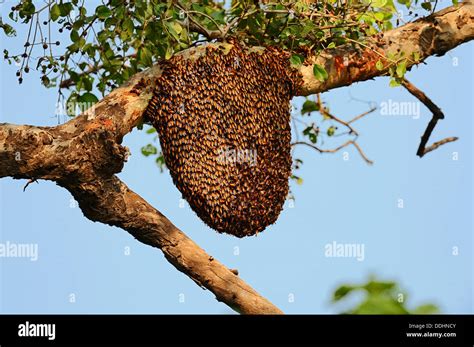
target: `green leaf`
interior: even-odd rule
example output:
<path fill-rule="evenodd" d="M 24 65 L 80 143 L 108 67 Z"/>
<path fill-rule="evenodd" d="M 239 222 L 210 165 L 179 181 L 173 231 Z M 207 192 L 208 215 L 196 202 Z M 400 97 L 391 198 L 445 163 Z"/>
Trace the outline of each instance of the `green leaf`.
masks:
<path fill-rule="evenodd" d="M 310 21 L 307 21 L 304 25 L 302 29 L 299 33 L 299 36 L 304 37 L 308 36 L 309 33 L 316 29 L 316 27 L 314 23 Z"/>
<path fill-rule="evenodd" d="M 346 297 L 354 291 L 361 295 L 359 303 L 356 302 L 353 307 L 342 313 L 355 314 L 431 314 L 439 312 L 438 306 L 428 303 L 419 306 L 412 310 L 408 309 L 405 305 L 407 299 L 407 295 L 401 291 L 397 283 L 392 281 L 381 281 L 370 275 L 368 282 L 361 285 L 352 285 L 348 284 L 342 285 L 334 292 L 332 300 L 335 303 Z M 356 299 L 356 296 L 351 299 Z"/>
<path fill-rule="evenodd" d="M 314 131 L 314 122 L 313 124 L 307 127 L 303 130 L 303 135 L 307 135 L 312 132 Z"/>
<path fill-rule="evenodd" d="M 314 64 L 313 69 L 313 73 L 316 78 L 317 79 L 322 82 L 323 82 L 328 79 L 328 74 L 324 67 L 318 64 Z"/>
<path fill-rule="evenodd" d="M 422 4 L 421 2 L 421 7 L 426 10 L 429 11 L 433 10 L 432 9 L 432 7 L 431 2 L 423 2 Z"/>
<path fill-rule="evenodd" d="M 373 280 L 371 280 L 362 287 L 363 288 L 370 294 L 380 294 L 385 292 L 389 292 L 388 293 L 392 290 L 396 288 L 396 283 L 392 281 L 385 282 Z"/>
<path fill-rule="evenodd" d="M 309 140 L 314 144 L 317 143 L 317 134 L 313 133 L 309 133 L 308 136 Z"/>
<path fill-rule="evenodd" d="M 327 135 L 330 137 L 334 135 L 337 128 L 333 126 L 330 126 L 327 130 Z"/>
<path fill-rule="evenodd" d="M 406 72 L 406 61 L 399 62 L 396 68 L 396 73 L 399 78 L 403 78 Z"/>
<path fill-rule="evenodd" d="M 413 310 L 412 310 L 411 314 L 432 314 L 437 313 L 439 312 L 439 308 L 436 305 L 432 304 L 424 304 L 417 307 Z"/>
<path fill-rule="evenodd" d="M 71 30 L 70 37 L 71 41 L 75 43 L 76 42 L 80 39 L 79 33 L 75 30 Z"/>
<path fill-rule="evenodd" d="M 172 57 L 173 53 L 173 52 L 172 48 L 168 46 L 166 50 L 165 57 L 166 60 L 170 59 Z"/>
<path fill-rule="evenodd" d="M 331 299 L 335 302 L 340 300 L 347 296 L 350 293 L 356 289 L 357 289 L 357 287 L 348 285 L 343 285 L 339 287 L 338 287 L 334 293 L 333 295 L 333 299 Z"/>
<path fill-rule="evenodd" d="M 291 179 L 295 181 L 296 181 L 297 184 L 300 185 L 303 183 L 303 179 L 300 177 L 295 175 L 291 175 Z"/>
<path fill-rule="evenodd" d="M 74 92 L 72 92 L 68 98 L 66 102 L 66 112 L 69 117 L 73 117 L 76 116 L 76 110 L 77 94 Z"/>
<path fill-rule="evenodd" d="M 217 12 L 213 12 L 211 15 L 211 16 L 217 23 L 224 24 L 225 22 L 225 12 L 223 11 L 219 11 Z"/>
<path fill-rule="evenodd" d="M 8 36 L 14 36 L 16 35 L 16 31 L 13 28 L 13 27 L 8 24 L 4 23 L 3 22 L 1 16 L 0 18 L 0 28 L 3 29 L 4 33 Z"/>
<path fill-rule="evenodd" d="M 183 28 L 179 23 L 175 22 L 171 22 L 170 25 L 175 31 L 178 35 L 179 34 L 182 32 Z"/>
<path fill-rule="evenodd" d="M 414 52 L 413 55 L 413 59 L 416 61 L 414 62 L 419 62 L 420 60 L 420 53 L 418 52 Z"/>
<path fill-rule="evenodd" d="M 151 66 L 152 64 L 152 56 L 150 51 L 147 47 L 143 47 L 139 49 L 138 54 L 138 59 L 141 64 L 145 66 Z"/>
<path fill-rule="evenodd" d="M 150 144 L 146 144 L 148 145 L 142 147 L 141 150 L 142 154 L 147 157 L 151 155 L 154 155 L 158 153 L 158 152 L 157 148 L 154 145 Z"/>
<path fill-rule="evenodd" d="M 132 36 L 134 29 L 134 24 L 131 18 L 127 17 L 124 21 L 122 25 L 121 39 L 124 40 L 126 40 Z"/>
<path fill-rule="evenodd" d="M 92 90 L 93 86 L 93 80 L 87 76 L 84 76 L 82 79 L 84 88 L 85 90 L 90 92 Z"/>
<path fill-rule="evenodd" d="M 164 158 L 163 154 L 160 153 L 160 154 L 156 159 L 155 161 L 158 166 L 160 170 L 160 172 L 164 172 L 163 171 L 166 167 L 165 159 Z"/>
<path fill-rule="evenodd" d="M 71 3 L 67 2 L 69 3 L 60 3 L 59 6 L 60 14 L 63 18 L 64 17 L 68 16 L 70 12 L 71 12 L 73 8 Z"/>
<path fill-rule="evenodd" d="M 94 104 L 100 100 L 93 94 L 89 92 L 87 92 L 78 97 L 78 101 L 85 103 Z"/>
<path fill-rule="evenodd" d="M 411 4 L 412 0 L 398 0 L 397 2 L 401 4 L 406 6 L 408 8 L 412 7 L 411 6 Z"/>
<path fill-rule="evenodd" d="M 112 14 L 111 10 L 106 6 L 102 5 L 96 8 L 96 14 L 99 19 L 105 19 L 111 16 Z"/>
<path fill-rule="evenodd" d="M 393 78 L 390 81 L 389 86 L 392 87 L 397 87 L 401 85 L 399 81 L 397 79 Z"/>
<path fill-rule="evenodd" d="M 362 303 L 354 310 L 350 313 L 359 314 L 407 314 L 408 312 L 399 302 L 392 298 L 384 295 L 371 295 Z"/>
<path fill-rule="evenodd" d="M 82 48 L 86 43 L 86 42 L 85 38 L 81 36 L 78 42 L 77 41 L 78 47 L 78 48 Z"/>
<path fill-rule="evenodd" d="M 50 87 L 50 84 L 51 80 L 45 75 L 41 77 L 42 84 L 47 87 Z"/>
<path fill-rule="evenodd" d="M 376 20 L 381 21 L 383 21 L 385 17 L 384 13 L 382 12 L 378 12 L 374 13 L 374 18 L 375 16 Z"/>
<path fill-rule="evenodd" d="M 180 37 L 179 35 L 183 29 L 181 25 L 179 23 L 175 22 L 166 22 L 166 26 L 167 26 L 169 32 L 174 39 L 179 42 L 180 41 Z"/>
<path fill-rule="evenodd" d="M 23 18 L 27 16 L 32 16 L 35 12 L 35 6 L 32 2 L 31 0 L 29 1 L 22 1 L 21 4 L 21 8 L 19 12 L 20 17 Z"/>
<path fill-rule="evenodd" d="M 51 7 L 50 12 L 50 17 L 52 21 L 56 21 L 59 18 L 60 14 L 60 9 L 58 5 L 59 4 L 55 4 Z"/>
<path fill-rule="evenodd" d="M 378 70 L 380 71 L 384 69 L 384 65 L 382 61 L 380 60 L 378 60 L 376 64 L 377 71 Z"/>
<path fill-rule="evenodd" d="M 298 66 L 304 63 L 304 57 L 300 55 L 297 54 L 293 54 L 290 58 L 290 63 L 293 65 Z"/>
<path fill-rule="evenodd" d="M 387 0 L 372 0 L 370 3 L 372 7 L 376 8 L 380 8 L 385 6 L 387 4 Z"/>

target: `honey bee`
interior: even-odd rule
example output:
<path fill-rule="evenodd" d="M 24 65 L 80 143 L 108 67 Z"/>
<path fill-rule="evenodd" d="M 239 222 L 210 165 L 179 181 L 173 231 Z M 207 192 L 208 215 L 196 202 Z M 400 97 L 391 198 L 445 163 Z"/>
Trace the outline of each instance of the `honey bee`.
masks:
<path fill-rule="evenodd" d="M 270 46 L 261 52 L 249 52 L 236 40 L 230 39 L 231 49 L 220 49 L 219 43 L 207 45 L 204 55 L 187 58 L 177 55 L 162 63 L 162 73 L 156 80 L 153 96 L 144 114 L 157 130 L 165 159 L 174 183 L 199 217 L 213 229 L 240 237 L 255 235 L 276 221 L 288 193 L 288 180 L 291 174 L 291 138 L 289 102 L 301 84 L 302 78 L 290 67 L 288 54 Z M 222 148 L 230 148 L 235 151 L 226 157 L 222 157 Z"/>

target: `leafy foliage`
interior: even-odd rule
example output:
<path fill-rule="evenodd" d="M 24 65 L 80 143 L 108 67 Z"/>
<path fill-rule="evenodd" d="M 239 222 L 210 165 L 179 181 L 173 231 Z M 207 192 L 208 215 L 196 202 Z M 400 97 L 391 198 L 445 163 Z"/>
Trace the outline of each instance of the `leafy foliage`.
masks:
<path fill-rule="evenodd" d="M 281 1 L 261 1 L 235 0 L 224 2 L 208 0 L 199 1 L 183 0 L 168 1 L 148 0 L 104 0 L 94 8 L 84 0 L 19 0 L 12 6 L 7 18 L 0 17 L 0 30 L 8 36 L 16 36 L 15 26 L 23 25 L 28 28 L 23 50 L 19 52 L 2 52 L 9 63 L 16 62 L 19 67 L 16 73 L 20 84 L 32 68 L 39 72 L 43 86 L 58 88 L 61 101 L 67 97 L 68 115 L 73 116 L 86 105 L 90 105 L 98 101 L 97 93 L 104 95 L 127 80 L 134 74 L 162 59 L 168 59 L 178 52 L 206 41 L 222 40 L 230 36 L 236 37 L 249 46 L 278 46 L 292 53 L 291 62 L 294 66 L 304 64 L 307 55 L 316 55 L 324 49 L 336 47 L 347 43 L 356 44 L 415 17 L 420 13 L 434 11 L 436 6 L 427 0 L 398 0 L 398 7 L 406 8 L 408 15 L 403 16 L 394 0 L 377 0 L 345 1 L 333 0 L 313 2 L 297 0 Z M 376 64 L 382 70 L 388 63 L 392 78 L 391 85 L 396 86 L 406 71 L 406 59 L 416 59 L 416 57 L 404 57 L 402 52 Z M 316 78 L 324 82 L 329 76 L 323 66 L 314 65 L 313 71 Z M 145 153 L 151 156 L 158 155 L 157 162 L 162 169 L 165 163 L 158 151 L 146 146 Z M 319 130 L 305 128 L 304 133 L 313 144 L 317 141 Z M 305 104 L 304 113 L 318 111 L 310 104 Z M 333 130 L 326 130 L 327 136 L 334 136 Z"/>
<path fill-rule="evenodd" d="M 358 285 L 350 284 L 345 284 L 338 287 L 333 294 L 332 302 L 337 303 L 346 300 L 350 296 L 356 293 L 364 293 L 363 300 L 354 306 L 354 307 L 344 311 L 343 314 L 429 314 L 438 313 L 439 309 L 436 305 L 429 303 L 421 305 L 411 309 L 406 306 L 407 294 L 401 291 L 396 282 L 390 281 L 381 281 L 372 276 L 366 283 Z"/>
<path fill-rule="evenodd" d="M 227 7 L 224 2 L 202 1 L 108 0 L 95 8 L 88 7 L 84 0 L 47 0 L 39 6 L 32 0 L 22 0 L 12 7 L 8 17 L 11 22 L 27 25 L 29 29 L 24 51 L 16 54 L 4 53 L 6 59 L 18 59 L 22 61 L 18 77 L 22 78 L 29 68 L 33 57 L 38 58 L 39 62 L 36 67 L 42 74 L 42 83 L 47 86 L 75 86 L 74 93 L 90 92 L 95 86 L 101 94 L 123 83 L 133 74 L 150 66 L 159 59 L 168 59 L 174 54 L 199 42 L 235 36 L 250 45 L 275 45 L 293 52 L 292 64 L 303 64 L 306 54 L 316 54 L 321 50 L 354 41 L 363 41 L 368 37 L 393 27 L 395 18 L 400 16 L 392 0 L 345 2 L 334 0 L 313 3 L 302 1 L 275 2 L 233 1 Z M 13 26 L 0 20 L 0 26 L 7 35 L 16 35 Z M 323 79 L 328 78 L 324 68 L 316 65 L 314 70 L 317 77 Z M 417 1 L 398 0 L 409 9 L 417 5 Z M 53 54 L 52 46 L 63 46 L 61 54 Z M 431 2 L 421 2 L 423 8 L 432 10 Z M 53 38 L 56 34 L 64 38 L 63 43 Z M 403 71 L 400 66 L 396 74 Z"/>

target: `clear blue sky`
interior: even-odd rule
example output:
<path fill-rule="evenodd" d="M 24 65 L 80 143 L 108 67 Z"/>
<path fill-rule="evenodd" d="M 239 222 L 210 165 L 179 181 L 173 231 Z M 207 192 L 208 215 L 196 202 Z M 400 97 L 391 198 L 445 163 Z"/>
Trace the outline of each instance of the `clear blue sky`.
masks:
<path fill-rule="evenodd" d="M 299 175 L 304 178 L 304 185 L 291 185 L 297 200 L 294 207 L 286 206 L 277 223 L 256 237 L 241 239 L 219 234 L 204 225 L 188 207 L 180 208 L 180 195 L 167 172 L 160 174 L 152 160 L 141 155 L 139 148 L 150 140 L 150 136 L 137 130 L 127 136 L 125 142 L 132 154 L 120 177 L 208 252 L 231 268 L 238 268 L 242 278 L 287 313 L 332 313 L 340 309 L 329 304 L 332 291 L 341 283 L 363 281 L 372 273 L 384 279 L 398 281 L 409 294 L 408 307 L 428 301 L 438 304 L 444 313 L 473 313 L 473 204 L 472 166 L 473 160 L 473 44 L 457 47 L 444 57 L 428 59 L 427 64 L 408 73 L 407 77 L 440 105 L 446 116 L 433 134 L 433 141 L 448 136 L 460 136 L 460 141 L 445 146 L 421 159 L 415 156 L 420 137 L 431 116 L 422 105 L 419 119 L 404 115 L 382 115 L 380 109 L 355 125 L 361 134 L 360 143 L 368 156 L 376 162 L 373 166 L 366 165 L 353 148 L 348 148 L 349 160 L 343 160 L 343 153 L 321 155 L 307 148 L 298 148 L 296 154 L 305 161 Z M 23 192 L 25 180 L 0 179 L 0 243 L 35 243 L 39 246 L 38 260 L 34 262 L 24 258 L 0 258 L 0 312 L 9 313 L 223 313 L 231 311 L 167 262 L 160 251 L 139 243 L 125 231 L 86 220 L 67 191 L 50 182 L 40 181 Z M 0 72 L 0 122 L 41 125 L 54 125 L 58 122 L 54 116 L 57 91 L 40 87 L 38 74 L 29 74 L 22 85 L 17 84 L 14 67 L 2 62 Z M 385 102 L 415 102 L 414 98 L 401 88 L 389 88 L 386 77 L 329 92 L 322 95 L 336 115 L 348 119 L 366 110 L 367 104 L 353 99 L 361 99 L 380 105 Z M 334 242 L 364 244 L 365 260 L 325 257 L 325 245 Z M 24 31 L 20 30 L 18 39 L 0 39 L 0 49 L 21 50 Z M 3 16 L 10 6 L 8 1 L 0 9 Z M 397 208 L 398 199 L 404 199 L 404 209 Z M 453 247 L 458 247 L 459 255 L 453 255 Z M 453 160 L 453 152 L 458 152 L 458 160 Z M 128 246 L 131 254 L 125 255 Z"/>

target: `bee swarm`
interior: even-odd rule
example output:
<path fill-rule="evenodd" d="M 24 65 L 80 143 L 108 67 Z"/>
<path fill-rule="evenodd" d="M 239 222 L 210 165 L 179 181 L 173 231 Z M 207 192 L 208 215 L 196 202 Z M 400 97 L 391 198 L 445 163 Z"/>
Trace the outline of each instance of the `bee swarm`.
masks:
<path fill-rule="evenodd" d="M 163 63 L 163 72 L 156 82 L 157 87 L 146 111 L 146 116 L 157 129 L 165 161 L 175 184 L 191 207 L 204 222 L 217 231 L 242 237 L 256 234 L 277 220 L 288 193 L 288 182 L 291 172 L 291 135 L 289 102 L 299 86 L 300 77 L 290 66 L 287 53 L 271 47 L 260 50 L 249 51 L 233 40 L 230 44 L 208 45 L 203 55 L 196 57 L 175 56 Z"/>

